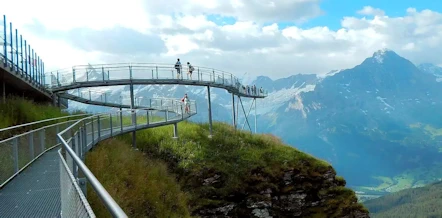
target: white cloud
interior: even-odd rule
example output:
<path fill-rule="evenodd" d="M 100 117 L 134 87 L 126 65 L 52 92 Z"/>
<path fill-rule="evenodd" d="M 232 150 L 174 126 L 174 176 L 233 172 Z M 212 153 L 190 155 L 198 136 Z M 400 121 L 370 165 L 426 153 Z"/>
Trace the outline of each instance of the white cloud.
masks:
<path fill-rule="evenodd" d="M 427 62 L 442 64 L 438 54 L 442 47 L 442 14 L 429 10 L 418 11 L 412 8 L 407 9 L 405 17 L 389 17 L 382 10 L 367 6 L 358 11 L 359 14 L 370 15 L 370 17 L 342 17 L 340 30 L 332 30 L 325 26 L 302 28 L 298 26 L 280 26 L 277 21 L 297 21 L 321 14 L 319 0 L 263 1 L 259 2 L 240 0 L 204 0 L 169 0 L 168 4 L 150 0 L 144 1 L 138 0 L 123 4 L 99 0 L 92 4 L 81 0 L 67 4 L 61 4 L 51 0 L 43 0 L 38 3 L 26 2 L 32 9 L 22 10 L 23 1 L 10 1 L 6 11 L 9 19 L 16 25 L 43 59 L 46 66 L 61 67 L 69 67 L 74 64 L 112 62 L 160 62 L 173 64 L 178 56 L 184 62 L 189 61 L 194 64 L 230 71 L 239 76 L 246 72 L 250 75 L 265 75 L 276 78 L 298 73 L 326 73 L 334 69 L 350 68 L 360 63 L 378 49 L 387 47 L 416 63 Z M 217 25 L 218 21 L 210 20 L 208 14 L 237 17 L 238 21 L 233 24 Z"/>
<path fill-rule="evenodd" d="M 367 6 L 363 7 L 363 9 L 359 10 L 357 13 L 364 15 L 371 15 L 378 16 L 382 16 L 386 13 L 384 11 L 378 8 L 374 8 L 370 6 Z"/>

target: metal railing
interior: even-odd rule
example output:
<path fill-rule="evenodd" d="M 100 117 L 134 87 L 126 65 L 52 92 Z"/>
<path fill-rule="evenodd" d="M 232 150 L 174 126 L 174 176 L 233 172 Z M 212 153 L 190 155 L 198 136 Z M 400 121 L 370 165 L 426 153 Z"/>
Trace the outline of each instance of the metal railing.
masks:
<path fill-rule="evenodd" d="M 39 157 L 46 152 L 59 144 L 56 134 L 76 121 L 77 120 L 68 120 L 34 129 L 0 141 L 0 189 L 4 186 L 12 179 Z M 82 117 L 79 115 L 70 116 L 61 118 L 49 119 L 51 121 L 69 118 L 77 118 Z M 30 126 L 40 123 L 50 122 L 47 120 L 20 125 L 19 126 Z M 19 127 L 9 127 L 1 130 L 11 130 Z"/>
<path fill-rule="evenodd" d="M 118 135 L 142 129 L 172 124 L 186 119 L 196 114 L 196 102 L 191 102 L 190 107 L 190 111 L 186 113 L 184 104 L 163 105 L 162 110 L 142 109 L 137 109 L 119 110 L 115 112 L 90 116 L 77 121 L 59 133 L 56 137 L 61 141 L 64 152 L 60 152 L 60 156 L 66 164 L 60 168 L 64 176 L 61 180 L 62 185 L 66 183 L 69 188 L 61 189 L 62 195 L 61 201 L 62 209 L 62 217 L 94 217 L 93 211 L 89 209 L 90 207 L 84 196 L 86 192 L 86 181 L 90 183 L 93 189 L 111 214 L 115 217 L 127 217 L 126 215 L 84 163 L 85 154 L 96 144 L 100 141 Z M 77 188 L 74 183 L 78 184 L 81 188 Z M 85 179 L 80 177 L 79 175 L 84 175 Z M 83 193 L 79 191 L 81 189 Z"/>
<path fill-rule="evenodd" d="M 30 82 L 38 89 L 42 91 L 46 91 L 43 86 L 45 83 L 44 64 L 42 60 L 34 51 L 27 42 L 22 36 L 18 34 L 18 30 L 14 29 L 11 22 L 7 23 L 5 14 L 0 19 L 0 64 L 4 67 L 11 69 L 12 72 L 15 72 L 19 75 L 25 80 Z"/>
<path fill-rule="evenodd" d="M 83 65 L 77 66 L 67 69 L 63 69 L 53 72 L 48 73 L 51 81 L 47 86 L 53 89 L 59 87 L 68 86 L 80 82 L 92 82 L 126 80 L 180 80 L 190 82 L 204 82 L 234 89 L 242 95 L 253 97 L 263 97 L 267 96 L 267 91 L 263 90 L 258 87 L 253 91 L 240 83 L 240 80 L 232 74 L 227 72 L 210 68 L 195 66 L 192 74 L 188 74 L 189 70 L 187 66 L 183 66 L 179 71 L 172 65 L 162 64 L 138 63 L 132 63 L 128 64 L 113 64 L 91 65 Z"/>
<path fill-rule="evenodd" d="M 32 129 L 48 125 L 52 123 L 56 123 L 65 120 L 77 119 L 81 117 L 88 116 L 90 115 L 88 114 L 79 114 L 75 115 L 71 115 L 60 117 L 53 118 L 22 124 L 13 126 L 0 129 L 0 143 L 2 139 L 5 139 L 13 136 L 18 130 L 16 129 Z"/>

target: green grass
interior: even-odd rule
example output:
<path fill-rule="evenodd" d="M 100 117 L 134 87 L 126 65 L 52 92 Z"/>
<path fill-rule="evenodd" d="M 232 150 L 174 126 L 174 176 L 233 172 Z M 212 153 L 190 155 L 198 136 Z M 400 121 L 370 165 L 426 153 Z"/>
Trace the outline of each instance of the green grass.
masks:
<path fill-rule="evenodd" d="M 280 189 L 280 181 L 286 171 L 291 170 L 302 176 L 309 178 L 313 181 L 321 180 L 323 174 L 330 172 L 335 173 L 332 167 L 327 163 L 283 144 L 279 139 L 271 135 L 253 135 L 244 131 L 236 131 L 230 126 L 214 122 L 214 135 L 212 139 L 208 138 L 208 124 L 196 124 L 188 122 L 182 122 L 178 124 L 179 139 L 172 139 L 173 131 L 172 126 L 166 126 L 137 132 L 137 147 L 145 154 L 148 161 L 159 160 L 167 164 L 170 173 L 174 174 L 182 190 L 188 194 L 187 204 L 191 213 L 203 208 L 218 207 L 257 191 L 269 188 L 281 193 L 285 193 L 295 188 L 310 189 L 314 186 L 306 184 L 298 184 Z M 318 208 L 311 213 L 324 214 L 331 214 L 338 217 L 352 208 L 358 208 L 362 211 L 366 210 L 358 203 L 354 192 L 344 187 L 339 187 L 324 191 L 324 195 L 332 193 L 339 199 L 335 201 L 328 201 L 326 208 Z M 112 190 L 119 186 L 123 193 L 128 187 L 120 187 L 121 180 L 111 175 L 124 171 L 130 172 L 133 170 L 118 170 L 114 165 L 108 165 L 92 170 L 95 174 L 103 176 L 104 185 L 107 190 Z M 203 184 L 205 178 L 213 177 L 215 175 L 221 175 L 220 180 L 218 184 L 207 186 Z M 107 148 L 102 150 L 99 156 L 110 162 L 111 156 L 106 151 L 112 147 L 108 144 Z M 124 204 L 127 197 L 116 193 L 115 200 Z M 133 191 L 131 198 L 142 199 L 142 191 Z M 129 135 L 117 137 L 127 144 L 132 143 Z M 341 177 L 335 177 L 336 182 L 344 186 L 346 181 Z M 124 211 L 139 211 L 127 206 L 123 206 Z M 114 155 L 121 155 L 128 159 L 133 159 L 122 152 L 118 152 Z M 130 186 L 130 189 L 144 189 L 144 187 Z M 96 167 L 99 163 L 94 164 L 90 162 L 87 166 Z M 121 161 L 111 161 L 116 164 Z"/>
<path fill-rule="evenodd" d="M 0 120 L 0 129 L 12 126 L 36 121 L 59 117 L 77 114 L 82 112 L 77 112 L 70 114 L 66 112 L 61 111 L 59 108 L 51 106 L 48 104 L 38 104 L 32 101 L 23 99 L 21 98 L 14 97 L 6 99 L 8 100 L 4 103 L 0 103 L 0 113 L 2 116 Z M 13 136 L 13 135 L 44 126 L 50 124 L 48 123 L 34 125 L 30 127 L 19 128 L 12 131 L 0 132 L 0 140 Z"/>
<path fill-rule="evenodd" d="M 130 145 L 115 139 L 111 139 L 103 142 L 95 149 L 87 154 L 86 163 L 92 172 L 96 175 L 98 179 L 123 209 L 129 217 L 189 217 L 189 212 L 187 208 L 187 195 L 181 191 L 179 186 L 176 182 L 173 174 L 168 173 L 166 165 L 160 161 L 152 160 L 147 158 L 141 153 L 130 148 Z M 90 185 L 88 187 L 88 200 L 93 208 L 97 217 L 111 217 L 95 193 Z"/>

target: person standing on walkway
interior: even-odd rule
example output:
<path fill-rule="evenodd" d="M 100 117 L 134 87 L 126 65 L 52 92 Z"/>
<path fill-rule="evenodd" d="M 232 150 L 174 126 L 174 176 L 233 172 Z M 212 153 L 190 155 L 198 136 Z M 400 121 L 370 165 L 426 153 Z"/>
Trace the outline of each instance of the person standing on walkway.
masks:
<path fill-rule="evenodd" d="M 188 113 L 186 114 L 190 113 L 190 101 L 187 95 L 187 92 L 181 100 L 183 103 L 185 107 L 185 113 Z"/>
<path fill-rule="evenodd" d="M 190 74 L 190 78 L 192 81 L 192 74 L 194 70 L 194 67 L 188 62 L 187 63 L 188 69 L 188 73 L 187 73 L 189 77 Z"/>
<path fill-rule="evenodd" d="M 175 68 L 177 71 L 177 79 L 180 79 L 182 66 L 180 62 L 180 60 L 178 57 L 176 64 L 175 63 Z"/>

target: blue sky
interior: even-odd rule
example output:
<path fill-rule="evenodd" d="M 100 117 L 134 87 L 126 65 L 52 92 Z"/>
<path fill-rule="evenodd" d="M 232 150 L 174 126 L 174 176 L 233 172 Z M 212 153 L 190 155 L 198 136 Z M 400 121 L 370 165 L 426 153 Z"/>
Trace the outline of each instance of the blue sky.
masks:
<path fill-rule="evenodd" d="M 407 8 L 416 8 L 418 11 L 426 9 L 441 12 L 442 10 L 442 0 L 323 0 L 321 4 L 321 8 L 324 12 L 324 15 L 311 19 L 303 24 L 296 24 L 285 22 L 280 22 L 278 27 L 282 28 L 295 25 L 304 28 L 311 28 L 317 26 L 326 26 L 333 30 L 337 30 L 341 28 L 341 21 L 343 17 L 348 16 L 363 17 L 366 15 L 360 15 L 356 13 L 365 6 L 371 6 L 374 8 L 378 8 L 382 10 L 390 17 L 405 16 Z M 220 17 L 216 15 L 209 15 L 207 19 L 211 20 L 220 25 L 233 24 L 236 20 L 232 17 Z"/>

